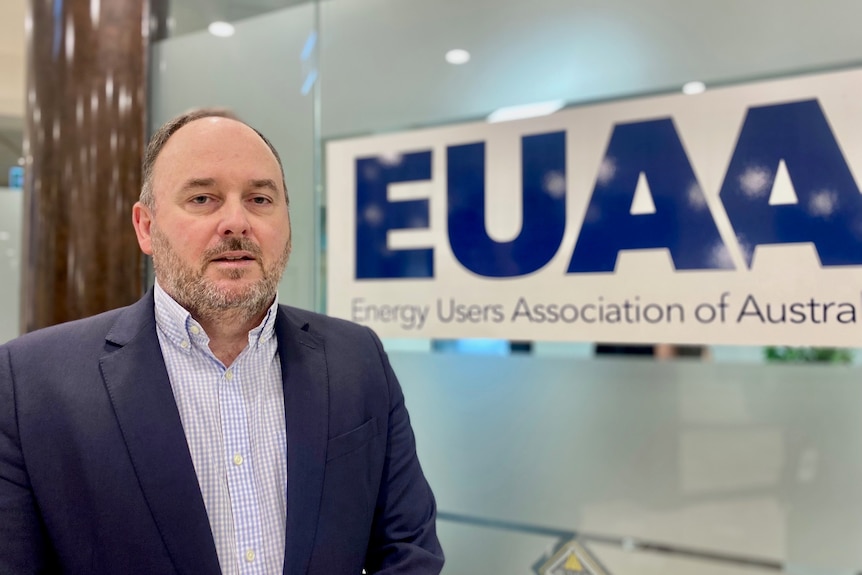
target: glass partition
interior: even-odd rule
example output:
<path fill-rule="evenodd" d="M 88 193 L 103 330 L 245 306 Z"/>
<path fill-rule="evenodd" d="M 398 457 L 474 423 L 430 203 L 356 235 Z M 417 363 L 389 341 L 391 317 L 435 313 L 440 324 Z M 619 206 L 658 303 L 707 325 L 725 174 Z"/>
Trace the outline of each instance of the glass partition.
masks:
<path fill-rule="evenodd" d="M 27 3 L 18 1 L 4 6 L 4 19 L 0 24 L 0 69 L 5 73 L 0 79 L 0 269 L 6 281 L 0 285 L 0 344 L 19 335 L 20 278 L 23 202 L 20 189 L 23 185 L 23 96 L 25 89 L 25 63 L 22 57 L 25 33 L 23 24 Z"/>
<path fill-rule="evenodd" d="M 553 560 L 574 538 L 611 573 L 736 575 L 780 572 L 836 574 L 862 571 L 861 457 L 862 373 L 855 365 L 767 363 L 764 349 L 713 345 L 705 358 L 670 361 L 615 355 L 595 357 L 594 342 L 537 342 L 504 344 L 387 340 L 413 418 L 421 461 L 439 500 L 439 531 L 448 559 L 445 573 L 565 573 Z M 183 31 L 177 6 L 173 36 L 158 42 L 153 50 L 153 125 L 191 106 L 229 105 L 270 137 L 285 158 L 294 230 L 294 252 L 279 294 L 282 302 L 322 310 L 326 235 L 320 219 L 343 206 L 321 206 L 323 145 L 346 137 L 479 120 L 501 107 L 559 100 L 566 106 L 676 92 L 693 80 L 709 87 L 858 66 L 862 61 L 857 25 L 862 7 L 842 1 L 687 2 L 683 0 L 615 1 L 367 0 L 329 0 L 260 8 L 255 16 L 224 16 L 235 25 L 232 37 L 214 37 L 199 23 Z M 469 52 L 469 60 L 459 65 L 445 59 L 454 48 Z"/>
<path fill-rule="evenodd" d="M 20 334 L 19 324 L 20 290 L 19 286 L 21 275 L 22 245 L 23 231 L 22 227 L 23 217 L 23 195 L 20 189 L 0 188 L 0 274 L 8 280 L 0 284 L 0 300 L 3 304 L 0 308 L 0 342 L 5 342 L 16 337 Z"/>
<path fill-rule="evenodd" d="M 21 186 L 19 169 L 22 164 L 23 128 L 23 95 L 25 91 L 25 62 L 23 58 L 23 47 L 25 43 L 25 32 L 23 24 L 28 3 L 18 0 L 4 4 L 3 20 L 0 24 L 0 70 L 4 71 L 0 79 L 0 186 L 17 188 Z"/>

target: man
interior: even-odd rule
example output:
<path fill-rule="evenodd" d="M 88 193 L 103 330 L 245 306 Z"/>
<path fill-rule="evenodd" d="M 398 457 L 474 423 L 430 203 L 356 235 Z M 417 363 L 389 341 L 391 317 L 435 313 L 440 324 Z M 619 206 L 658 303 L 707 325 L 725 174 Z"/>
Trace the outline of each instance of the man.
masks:
<path fill-rule="evenodd" d="M 290 224 L 282 164 L 272 145 L 260 134 L 224 111 L 200 110 L 176 118 L 156 132 L 145 154 L 141 199 L 133 208 L 133 222 L 141 249 L 152 256 L 157 284 L 137 304 L 29 334 L 0 347 L 0 574 L 43 572 L 141 574 L 181 573 L 358 575 L 364 569 L 369 573 L 428 574 L 440 572 L 444 560 L 435 532 L 436 505 L 416 457 L 414 441 L 399 385 L 375 334 L 361 326 L 277 304 L 276 287 L 290 254 Z"/>

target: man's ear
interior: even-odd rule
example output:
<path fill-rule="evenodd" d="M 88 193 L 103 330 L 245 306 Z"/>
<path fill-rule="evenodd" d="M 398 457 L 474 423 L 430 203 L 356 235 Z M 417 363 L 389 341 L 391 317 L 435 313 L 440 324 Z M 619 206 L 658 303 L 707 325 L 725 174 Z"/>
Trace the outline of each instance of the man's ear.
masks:
<path fill-rule="evenodd" d="M 151 228 L 153 219 L 150 210 L 140 202 L 136 202 L 133 207 L 132 212 L 132 218 L 134 227 L 139 245 L 142 252 L 148 255 L 152 255 L 152 251 Z"/>

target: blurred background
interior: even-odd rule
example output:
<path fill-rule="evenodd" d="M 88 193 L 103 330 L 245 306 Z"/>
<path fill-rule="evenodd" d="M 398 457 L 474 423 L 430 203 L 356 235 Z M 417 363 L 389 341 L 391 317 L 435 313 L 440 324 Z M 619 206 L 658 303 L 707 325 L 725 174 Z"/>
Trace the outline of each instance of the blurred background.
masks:
<path fill-rule="evenodd" d="M 569 573 L 749 575 L 775 573 L 846 575 L 862 572 L 862 368 L 855 336 L 841 346 L 820 350 L 765 346 L 633 344 L 626 342 L 387 338 L 384 342 L 404 388 L 417 437 L 419 455 L 438 500 L 440 535 L 448 560 L 445 572 L 454 575 Z M 344 207 L 326 204 L 326 143 L 357 137 L 477 121 L 509 107 L 553 101 L 566 108 L 705 90 L 856 68 L 862 64 L 862 4 L 848 0 L 701 0 L 435 0 L 152 0 L 150 8 L 146 120 L 149 130 L 192 106 L 227 106 L 268 135 L 284 157 L 292 210 L 294 252 L 280 289 L 280 302 L 326 311 L 327 215 Z M 27 113 L 25 24 L 28 2 L 5 0 L 0 8 L 0 187 L 0 316 L 0 340 L 20 334 L 22 276 L 32 261 L 23 258 L 27 217 L 21 179 Z M 858 156 L 849 154 L 850 169 L 862 170 Z"/>

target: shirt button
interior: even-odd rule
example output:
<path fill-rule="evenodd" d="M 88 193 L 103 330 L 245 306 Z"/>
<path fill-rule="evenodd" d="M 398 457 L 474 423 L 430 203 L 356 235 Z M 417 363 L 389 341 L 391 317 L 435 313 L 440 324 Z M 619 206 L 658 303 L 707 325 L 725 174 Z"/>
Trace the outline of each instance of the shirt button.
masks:
<path fill-rule="evenodd" d="M 225 374 L 225 378 L 229 381 L 231 381 L 233 377 L 233 373 L 231 370 L 227 370 Z"/>
<path fill-rule="evenodd" d="M 197 335 L 200 331 L 200 330 L 197 326 L 193 325 L 192 325 L 189 330 L 191 333 Z"/>
<path fill-rule="evenodd" d="M 189 343 L 187 340 L 183 340 L 180 345 L 183 349 L 187 349 L 189 347 Z"/>
<path fill-rule="evenodd" d="M 238 466 L 242 464 L 244 460 L 241 454 L 238 453 L 233 456 L 233 463 Z"/>
<path fill-rule="evenodd" d="M 250 563 L 254 561 L 256 554 L 255 556 L 255 551 L 251 549 L 248 549 L 245 554 L 245 560 Z"/>

